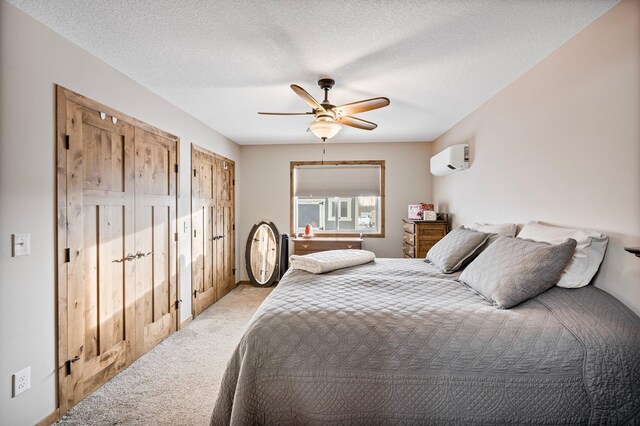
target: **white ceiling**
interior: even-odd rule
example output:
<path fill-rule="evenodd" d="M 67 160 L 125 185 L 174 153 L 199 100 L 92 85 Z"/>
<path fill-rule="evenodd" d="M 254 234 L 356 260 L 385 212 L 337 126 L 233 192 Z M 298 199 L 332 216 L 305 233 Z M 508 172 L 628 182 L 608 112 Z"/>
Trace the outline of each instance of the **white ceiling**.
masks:
<path fill-rule="evenodd" d="M 614 0 L 364 0 L 216 1 L 194 0 L 110 0 L 101 2 L 81 0 L 8 0 L 33 17 L 239 144 L 296 143 L 317 142 L 311 133 L 304 132 L 312 118 L 303 116 L 285 117 L 258 116 L 257 111 L 293 112 L 310 110 L 289 87 L 292 82 L 300 85 L 317 98 L 322 98 L 317 79 L 329 76 L 337 81 L 329 99 L 336 105 L 374 96 L 388 96 L 391 106 L 359 115 L 380 125 L 374 132 L 345 128 L 332 140 L 336 142 L 401 141 L 422 141 L 436 138 L 618 2 Z"/>

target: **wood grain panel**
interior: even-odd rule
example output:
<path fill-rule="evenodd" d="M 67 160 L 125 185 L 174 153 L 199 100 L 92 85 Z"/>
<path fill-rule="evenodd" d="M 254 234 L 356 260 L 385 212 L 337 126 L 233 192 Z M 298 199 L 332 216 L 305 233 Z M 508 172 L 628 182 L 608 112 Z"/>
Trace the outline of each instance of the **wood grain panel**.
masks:
<path fill-rule="evenodd" d="M 235 257 L 234 200 L 235 170 L 233 162 L 192 144 L 192 218 L 192 296 L 193 316 L 197 315 L 227 293 L 235 284 Z"/>
<path fill-rule="evenodd" d="M 177 137 L 68 90 L 57 86 L 56 116 L 57 266 L 58 355 L 57 366 L 59 412 L 63 414 L 86 395 L 127 366 L 141 353 L 177 328 L 178 311 L 175 303 L 178 297 L 175 231 L 177 212 Z M 145 310 L 145 292 L 138 293 L 138 277 L 145 284 L 148 279 L 152 303 L 154 294 L 154 275 L 158 275 L 158 295 L 160 319 L 154 322 L 152 316 L 148 327 L 135 316 L 153 312 L 153 303 Z M 156 270 L 151 256 L 135 256 L 146 243 L 153 250 L 155 243 L 159 247 Z M 138 326 L 142 328 L 142 351 L 138 351 Z"/>
<path fill-rule="evenodd" d="M 429 221 L 415 221 L 403 220 L 403 252 L 405 257 L 420 258 L 425 258 L 429 250 L 441 239 L 447 234 L 449 225 L 447 220 Z"/>
<path fill-rule="evenodd" d="M 85 354 L 85 359 L 92 359 L 98 355 L 98 326 L 99 322 L 98 305 L 98 215 L 98 207 L 90 205 L 85 207 L 84 212 L 84 277 L 85 287 L 84 298 L 85 346 L 84 350 Z"/>
<path fill-rule="evenodd" d="M 66 309 L 66 324 L 62 324 L 67 343 L 66 360 L 59 360 L 60 408 L 65 411 L 101 383 L 110 378 L 132 361 L 129 350 L 131 343 L 126 337 L 125 327 L 133 325 L 133 313 L 126 305 L 125 291 L 134 285 L 130 271 L 122 261 L 125 250 L 133 250 L 133 203 L 134 183 L 132 145 L 133 132 L 128 124 L 94 126 L 97 114 L 75 103 L 59 99 L 66 104 L 66 132 L 69 136 L 69 149 L 66 155 L 67 242 L 70 254 L 64 305 Z M 119 363 L 108 362 L 113 358 L 122 359 Z"/>
<path fill-rule="evenodd" d="M 136 212 L 136 249 L 140 256 L 137 265 L 142 271 L 136 273 L 136 356 L 140 356 L 177 329 L 178 323 L 177 257 L 175 236 L 177 219 L 176 202 L 177 174 L 174 166 L 177 161 L 177 146 L 173 142 L 137 127 L 135 133 L 135 152 L 136 188 L 135 198 Z"/>

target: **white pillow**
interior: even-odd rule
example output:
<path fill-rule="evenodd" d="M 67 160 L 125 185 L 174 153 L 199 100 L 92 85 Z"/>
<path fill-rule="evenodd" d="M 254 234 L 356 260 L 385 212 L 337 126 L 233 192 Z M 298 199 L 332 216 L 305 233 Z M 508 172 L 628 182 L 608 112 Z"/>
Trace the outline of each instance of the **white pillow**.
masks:
<path fill-rule="evenodd" d="M 566 228 L 548 225 L 533 221 L 525 225 L 517 238 L 528 239 L 554 244 L 558 244 L 569 238 L 576 240 L 577 244 L 574 255 L 565 268 L 563 273 L 556 286 L 570 288 L 578 288 L 588 285 L 598 270 L 605 253 L 608 241 L 608 237 L 600 232 L 594 231 Z"/>
<path fill-rule="evenodd" d="M 502 236 L 511 237 L 516 237 L 517 225 L 513 223 L 495 224 L 475 223 L 467 228 L 480 232 L 497 234 Z"/>

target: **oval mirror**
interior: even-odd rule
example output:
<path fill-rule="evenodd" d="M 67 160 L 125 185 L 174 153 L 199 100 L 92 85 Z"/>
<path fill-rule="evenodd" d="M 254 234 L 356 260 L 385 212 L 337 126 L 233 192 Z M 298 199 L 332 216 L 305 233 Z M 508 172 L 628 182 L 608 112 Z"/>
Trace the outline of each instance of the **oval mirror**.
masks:
<path fill-rule="evenodd" d="M 280 236 L 278 231 L 274 224 L 270 222 L 263 221 L 253 226 L 248 238 L 246 248 L 246 265 L 249 278 L 252 285 L 262 287 L 269 287 L 278 279 L 279 271 L 279 254 L 280 250 L 279 245 Z"/>

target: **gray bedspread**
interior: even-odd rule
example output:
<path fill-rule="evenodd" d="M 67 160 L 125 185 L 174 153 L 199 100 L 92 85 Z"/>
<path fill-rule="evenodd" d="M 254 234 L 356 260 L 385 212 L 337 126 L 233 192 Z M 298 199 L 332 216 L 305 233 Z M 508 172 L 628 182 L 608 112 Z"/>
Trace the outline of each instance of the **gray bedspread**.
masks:
<path fill-rule="evenodd" d="M 438 274 L 427 262 L 410 259 L 377 259 L 374 263 L 317 275 L 297 270 L 290 271 L 255 314 L 228 365 L 212 417 L 212 424 L 491 424 L 502 423 L 557 424 L 640 424 L 640 318 L 611 296 L 592 286 L 576 289 L 554 288 L 511 310 L 498 310 L 449 275 Z"/>

